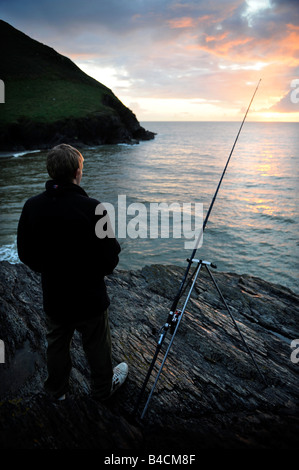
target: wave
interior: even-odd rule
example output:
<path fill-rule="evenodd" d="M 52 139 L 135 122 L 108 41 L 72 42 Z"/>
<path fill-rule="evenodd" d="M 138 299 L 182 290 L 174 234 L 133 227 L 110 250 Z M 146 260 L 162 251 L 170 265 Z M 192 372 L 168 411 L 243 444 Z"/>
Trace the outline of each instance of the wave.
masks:
<path fill-rule="evenodd" d="M 0 152 L 0 158 L 17 158 L 21 156 L 28 155 L 26 154 L 38 153 L 42 151 L 43 150 L 25 150 L 27 151 L 13 152 Z"/>
<path fill-rule="evenodd" d="M 292 218 L 281 215 L 276 215 L 264 213 L 262 213 L 258 215 L 260 216 L 260 217 L 274 221 L 280 221 L 286 224 L 295 224 L 298 222 Z"/>
<path fill-rule="evenodd" d="M 20 260 L 18 256 L 17 248 L 17 244 L 16 239 L 13 243 L 0 246 L 0 261 L 7 261 L 11 263 L 12 264 L 16 264 L 20 263 Z"/>

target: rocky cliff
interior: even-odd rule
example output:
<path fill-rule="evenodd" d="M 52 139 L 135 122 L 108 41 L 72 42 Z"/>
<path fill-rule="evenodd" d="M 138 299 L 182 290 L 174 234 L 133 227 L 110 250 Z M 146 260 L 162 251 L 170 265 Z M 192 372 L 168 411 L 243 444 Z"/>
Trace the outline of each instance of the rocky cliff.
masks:
<path fill-rule="evenodd" d="M 0 104 L 0 150 L 41 149 L 48 148 L 63 142 L 76 146 L 124 143 L 136 143 L 141 140 L 153 139 L 155 134 L 144 129 L 138 121 L 134 113 L 123 104 L 110 89 L 86 74 L 67 57 L 60 54 L 53 49 L 31 38 L 0 19 L 0 42 L 5 46 L 0 49 L 0 78 L 5 84 L 5 103 Z"/>
<path fill-rule="evenodd" d="M 171 303 L 181 281 L 183 269 L 172 266 L 148 266 L 137 272 L 117 271 L 106 280 L 111 299 L 110 316 L 113 345 L 113 357 L 115 364 L 125 359 L 129 365 L 129 376 L 123 387 L 105 404 L 96 403 L 89 395 L 89 371 L 82 348 L 79 334 L 75 334 L 72 345 L 73 368 L 70 394 L 65 401 L 53 403 L 43 391 L 42 383 L 46 376 L 45 361 L 45 321 L 43 312 L 39 277 L 21 264 L 17 265 L 1 262 L 0 269 L 0 337 L 5 343 L 5 363 L 0 365 L 0 447 L 7 449 L 105 449 L 165 450 L 179 453 L 210 448 L 296 448 L 299 439 L 298 388 L 299 364 L 296 360 L 296 351 L 292 350 L 291 340 L 299 338 L 299 297 L 287 289 L 250 276 L 216 272 L 214 276 L 267 383 L 263 383 L 231 320 L 207 274 L 203 272 L 198 280 L 176 336 L 144 419 L 140 420 L 143 402 L 136 417 L 131 416 L 156 347 L 159 328 L 165 323 Z M 153 384 L 155 372 L 149 382 L 148 388 Z M 163 356 L 156 361 L 158 367 Z"/>

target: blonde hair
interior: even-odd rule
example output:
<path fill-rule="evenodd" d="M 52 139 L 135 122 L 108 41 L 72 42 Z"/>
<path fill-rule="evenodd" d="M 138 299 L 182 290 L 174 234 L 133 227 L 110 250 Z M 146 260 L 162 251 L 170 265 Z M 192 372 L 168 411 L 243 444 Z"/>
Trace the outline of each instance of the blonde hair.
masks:
<path fill-rule="evenodd" d="M 76 172 L 78 168 L 83 169 L 83 157 L 79 151 L 73 147 L 67 144 L 60 144 L 51 149 L 48 154 L 47 159 L 47 170 L 50 177 L 55 180 L 62 181 L 72 181 L 75 177 Z"/>

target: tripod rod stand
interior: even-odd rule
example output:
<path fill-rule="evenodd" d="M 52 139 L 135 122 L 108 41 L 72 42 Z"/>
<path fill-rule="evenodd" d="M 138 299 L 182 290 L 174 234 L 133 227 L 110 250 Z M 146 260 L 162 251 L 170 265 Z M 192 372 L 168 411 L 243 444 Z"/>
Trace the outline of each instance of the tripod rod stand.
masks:
<path fill-rule="evenodd" d="M 209 266 L 216 268 L 216 266 L 209 262 L 192 258 L 191 262 L 197 263 L 197 267 L 193 275 L 193 280 L 185 301 L 182 309 L 175 312 L 172 316 L 172 320 L 171 324 L 167 323 L 161 328 L 162 332 L 159 338 L 155 355 L 151 366 L 145 381 L 135 409 L 136 411 L 141 399 L 154 364 L 162 345 L 169 327 L 173 333 L 164 356 L 153 385 L 140 418 L 143 419 L 147 410 L 149 404 L 158 381 L 176 334 L 183 315 L 189 300 L 200 270 L 202 266 L 205 266 L 211 279 L 219 294 L 221 299 L 225 306 L 238 332 L 247 351 L 251 357 L 254 364 L 263 382 L 267 386 L 266 381 L 259 368 L 237 324 L 225 299 L 222 294 L 216 281 L 209 268 Z"/>
<path fill-rule="evenodd" d="M 259 368 L 253 356 L 251 351 L 246 342 L 237 324 L 237 323 L 230 310 L 225 299 L 222 294 L 216 282 L 216 281 L 209 268 L 208 265 L 205 265 L 210 277 L 212 280 L 230 316 L 238 332 L 247 351 L 251 357 L 254 364 L 262 380 L 266 386 L 268 386 L 267 385 L 266 381 Z"/>

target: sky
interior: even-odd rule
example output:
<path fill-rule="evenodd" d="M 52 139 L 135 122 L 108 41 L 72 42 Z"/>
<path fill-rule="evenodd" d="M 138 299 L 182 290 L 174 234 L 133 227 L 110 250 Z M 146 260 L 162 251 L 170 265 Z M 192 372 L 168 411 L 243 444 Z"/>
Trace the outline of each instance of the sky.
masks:
<path fill-rule="evenodd" d="M 253 121 L 299 121 L 299 0 L 84 0 L 0 0 L 0 18 L 31 37 L 51 47 L 72 60 L 85 72 L 112 90 L 119 99 L 135 113 L 139 121 L 208 121 L 241 120 L 257 84 L 262 79 L 248 118 Z"/>

